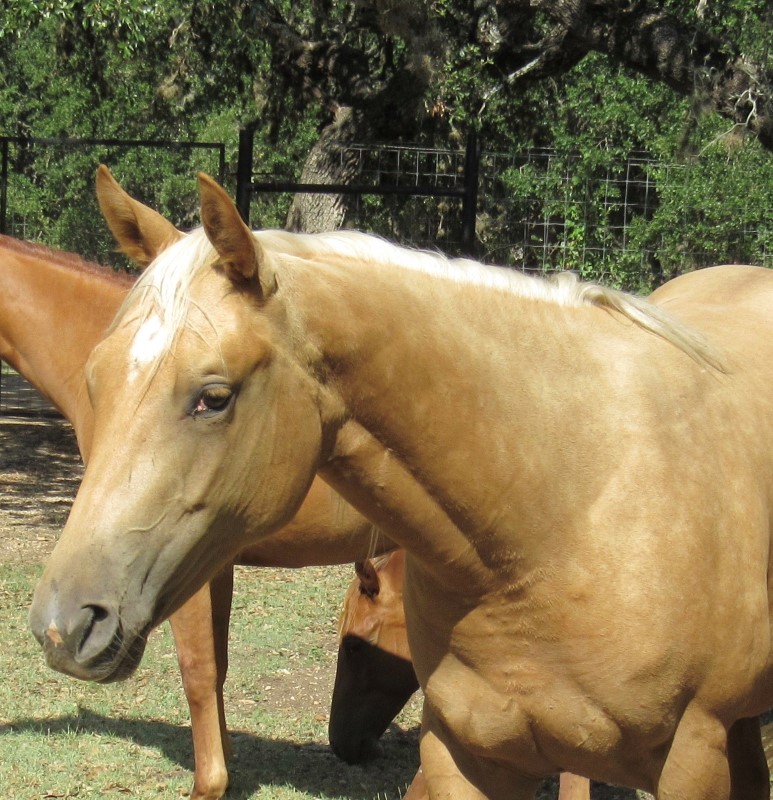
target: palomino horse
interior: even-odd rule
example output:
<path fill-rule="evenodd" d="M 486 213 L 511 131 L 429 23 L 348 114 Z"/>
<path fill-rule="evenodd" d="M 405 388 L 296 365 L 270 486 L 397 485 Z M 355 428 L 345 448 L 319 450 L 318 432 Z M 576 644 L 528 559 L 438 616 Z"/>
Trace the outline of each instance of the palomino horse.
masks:
<path fill-rule="evenodd" d="M 104 334 L 135 278 L 82 260 L 77 256 L 0 235 L 0 356 L 45 394 L 73 425 L 84 461 L 88 461 L 93 425 L 93 415 L 85 384 L 84 367 L 91 351 Z M 222 691 L 227 669 L 228 630 L 234 565 L 229 566 L 170 618 L 184 687 L 190 708 L 195 760 L 193 799 L 215 800 L 225 793 L 228 780 L 226 763 L 230 750 L 226 729 Z M 326 484 L 317 479 L 298 514 L 280 534 L 246 549 L 236 558 L 239 564 L 257 566 L 303 566 L 317 562 L 324 564 L 365 557 L 371 545 L 373 526 L 340 499 Z M 390 546 L 384 538 L 373 545 L 377 551 Z"/>
<path fill-rule="evenodd" d="M 377 741 L 419 686 L 411 661 L 403 602 L 405 551 L 398 549 L 376 559 L 367 559 L 355 564 L 356 577 L 351 581 L 345 596 L 339 624 L 339 650 L 329 723 L 329 738 L 332 749 L 343 760 L 353 763 L 364 760 L 377 750 Z M 590 788 L 588 779 L 563 772 L 560 778 L 559 800 L 590 800 Z M 428 796 L 423 774 L 420 769 L 403 800 L 421 800 Z"/>
<path fill-rule="evenodd" d="M 684 800 L 768 796 L 768 780 L 756 715 L 773 705 L 769 596 L 770 522 L 773 511 L 773 337 L 770 330 L 773 276 L 765 270 L 729 268 L 687 276 L 661 296 L 672 314 L 625 294 L 566 280 L 552 283 L 408 250 L 356 233 L 305 235 L 248 231 L 226 193 L 207 176 L 200 176 L 203 227 L 161 252 L 136 285 L 105 339 L 93 351 L 86 369 L 96 418 L 91 458 L 67 523 L 35 592 L 29 621 L 52 666 L 93 681 L 124 677 L 138 666 L 148 633 L 251 541 L 287 523 L 318 473 L 408 552 L 404 600 L 414 668 L 425 695 L 420 755 L 431 798 L 531 798 L 539 778 L 563 770 Z"/>

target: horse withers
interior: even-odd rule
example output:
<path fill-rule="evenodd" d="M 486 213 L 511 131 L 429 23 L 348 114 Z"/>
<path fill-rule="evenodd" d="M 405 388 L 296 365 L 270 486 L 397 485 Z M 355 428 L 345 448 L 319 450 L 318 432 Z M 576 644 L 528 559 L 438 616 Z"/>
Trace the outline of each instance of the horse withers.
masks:
<path fill-rule="evenodd" d="M 773 331 L 773 275 L 764 270 L 730 267 L 684 277 L 668 299 L 668 313 L 651 302 L 567 278 L 548 282 L 401 248 L 354 232 L 313 235 L 248 231 L 224 190 L 201 176 L 202 228 L 163 251 L 146 272 L 86 367 L 96 420 L 93 453 L 68 521 L 35 592 L 29 620 L 51 663 L 82 677 L 101 680 L 129 675 L 140 661 L 146 635 L 247 544 L 278 529 L 297 510 L 317 472 L 407 553 L 404 601 L 414 667 L 424 694 L 420 760 L 431 795 L 462 800 L 529 798 L 542 777 L 564 770 L 685 800 L 763 797 L 769 790 L 756 715 L 773 705 L 769 565 L 773 511 Z"/>

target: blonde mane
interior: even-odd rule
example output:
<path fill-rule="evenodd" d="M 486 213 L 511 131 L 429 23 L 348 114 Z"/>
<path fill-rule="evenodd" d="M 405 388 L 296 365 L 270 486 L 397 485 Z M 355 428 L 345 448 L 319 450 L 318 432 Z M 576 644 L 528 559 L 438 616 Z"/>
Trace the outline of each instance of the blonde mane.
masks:
<path fill-rule="evenodd" d="M 352 231 L 312 234 L 302 234 L 276 230 L 252 232 L 268 256 L 288 256 L 310 261 L 328 261 L 332 259 L 349 259 L 390 268 L 411 270 L 456 283 L 486 288 L 519 297 L 570 307 L 592 306 L 618 313 L 643 329 L 664 339 L 683 351 L 699 364 L 725 371 L 721 357 L 701 335 L 645 299 L 620 291 L 581 281 L 572 272 L 560 272 L 549 278 L 528 276 L 513 269 L 485 265 L 468 259 L 451 259 L 441 254 L 398 246 L 373 235 Z M 113 324 L 118 324 L 129 308 L 136 310 L 141 321 L 158 314 L 162 328 L 163 344 L 161 354 L 169 351 L 176 335 L 186 323 L 190 301 L 190 288 L 197 275 L 217 261 L 217 254 L 201 228 L 195 230 L 163 252 L 145 272 L 127 297 Z"/>

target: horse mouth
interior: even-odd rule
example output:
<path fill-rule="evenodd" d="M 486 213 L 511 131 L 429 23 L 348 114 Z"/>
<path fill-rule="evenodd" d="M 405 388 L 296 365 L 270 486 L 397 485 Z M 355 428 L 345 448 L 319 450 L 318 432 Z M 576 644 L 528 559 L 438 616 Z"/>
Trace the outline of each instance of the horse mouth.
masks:
<path fill-rule="evenodd" d="M 147 637 L 151 626 L 147 626 L 128 643 L 120 627 L 115 633 L 111 641 L 100 653 L 85 661 L 80 661 L 55 637 L 46 636 L 42 644 L 47 665 L 54 670 L 81 680 L 100 683 L 111 683 L 125 680 L 132 676 L 141 662 L 147 642 Z"/>
<path fill-rule="evenodd" d="M 355 740 L 342 740 L 334 738 L 330 740 L 331 748 L 336 756 L 347 764 L 359 764 L 368 762 L 377 758 L 382 754 L 382 748 L 377 737 L 368 736 L 364 736 Z"/>

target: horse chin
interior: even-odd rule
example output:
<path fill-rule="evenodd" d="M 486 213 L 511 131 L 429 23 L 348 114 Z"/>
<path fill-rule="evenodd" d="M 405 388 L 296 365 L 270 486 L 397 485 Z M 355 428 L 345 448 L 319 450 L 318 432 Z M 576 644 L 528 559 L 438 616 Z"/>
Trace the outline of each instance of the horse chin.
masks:
<path fill-rule="evenodd" d="M 108 675 L 104 677 L 96 678 L 96 682 L 104 684 L 123 681 L 131 677 L 136 671 L 142 660 L 147 642 L 147 635 L 145 632 L 143 635 L 136 637 L 130 648 L 125 653 L 119 662 L 113 666 L 116 668 Z"/>

